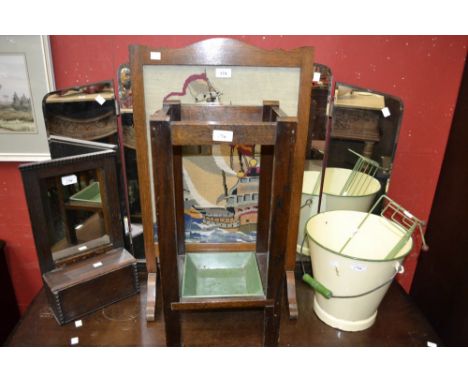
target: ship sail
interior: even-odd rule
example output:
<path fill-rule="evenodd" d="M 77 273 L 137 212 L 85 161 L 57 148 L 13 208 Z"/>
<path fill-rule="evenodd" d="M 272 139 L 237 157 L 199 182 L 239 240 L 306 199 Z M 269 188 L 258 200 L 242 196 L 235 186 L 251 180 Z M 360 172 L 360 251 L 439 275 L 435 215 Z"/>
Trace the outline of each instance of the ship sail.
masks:
<path fill-rule="evenodd" d="M 212 155 L 215 162 L 218 168 L 225 172 L 227 175 L 231 175 L 235 176 L 237 175 L 235 171 L 229 166 L 228 165 L 225 160 L 225 155 L 222 154 L 220 145 L 215 145 L 213 146 L 212 147 Z"/>
<path fill-rule="evenodd" d="M 186 187 L 189 191 L 191 196 L 196 202 L 198 207 L 203 208 L 215 208 L 220 207 L 212 203 L 207 200 L 202 196 L 200 194 L 194 185 L 187 171 L 184 166 L 183 171 L 183 176 Z"/>

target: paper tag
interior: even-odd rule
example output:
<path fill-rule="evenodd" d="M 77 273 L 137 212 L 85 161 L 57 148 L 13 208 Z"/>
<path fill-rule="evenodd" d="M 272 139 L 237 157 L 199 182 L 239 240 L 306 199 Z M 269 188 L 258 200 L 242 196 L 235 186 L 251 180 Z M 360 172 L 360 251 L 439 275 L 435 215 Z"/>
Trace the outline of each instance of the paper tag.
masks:
<path fill-rule="evenodd" d="M 87 249 L 88 247 L 85 245 L 78 247 L 79 252 L 80 251 L 83 251 Z"/>
<path fill-rule="evenodd" d="M 437 347 L 438 345 L 436 343 L 429 341 L 427 341 L 427 346 L 430 347 Z"/>
<path fill-rule="evenodd" d="M 161 52 L 150 52 L 150 59 L 153 60 L 161 60 Z"/>
<path fill-rule="evenodd" d="M 61 181 L 62 185 L 67 186 L 69 185 L 78 183 L 77 176 L 73 174 L 74 175 L 70 175 L 61 177 Z"/>
<path fill-rule="evenodd" d="M 366 270 L 368 268 L 364 265 L 362 264 L 358 264 L 356 263 L 351 265 L 351 269 L 358 272 L 362 272 Z"/>
<path fill-rule="evenodd" d="M 313 82 L 319 82 L 321 77 L 321 73 L 319 72 L 314 72 L 313 75 Z"/>
<path fill-rule="evenodd" d="M 78 328 L 82 326 L 83 324 L 82 325 L 82 320 L 76 320 L 75 323 L 75 327 Z"/>
<path fill-rule="evenodd" d="M 390 111 L 388 107 L 385 107 L 381 109 L 382 113 L 385 118 L 389 117 L 391 115 Z"/>
<path fill-rule="evenodd" d="M 233 131 L 223 130 L 213 130 L 212 140 L 214 141 L 227 142 L 232 142 L 233 140 Z"/>
<path fill-rule="evenodd" d="M 216 68 L 215 74 L 216 78 L 231 78 L 232 72 L 231 68 Z"/>
<path fill-rule="evenodd" d="M 77 337 L 72 337 L 70 341 L 71 345 L 77 345 L 79 342 L 79 338 Z"/>
<path fill-rule="evenodd" d="M 123 220 L 124 225 L 124 229 L 125 235 L 128 235 L 130 229 L 129 224 L 128 218 L 125 216 Z"/>
<path fill-rule="evenodd" d="M 95 98 L 95 101 L 99 103 L 102 106 L 106 101 L 104 97 L 102 95 L 98 94 Z"/>
<path fill-rule="evenodd" d="M 103 266 L 103 264 L 100 260 L 99 262 L 93 263 L 93 267 L 96 268 Z"/>
<path fill-rule="evenodd" d="M 411 213 L 405 210 L 404 211 L 404 215 L 411 219 L 414 217 Z"/>

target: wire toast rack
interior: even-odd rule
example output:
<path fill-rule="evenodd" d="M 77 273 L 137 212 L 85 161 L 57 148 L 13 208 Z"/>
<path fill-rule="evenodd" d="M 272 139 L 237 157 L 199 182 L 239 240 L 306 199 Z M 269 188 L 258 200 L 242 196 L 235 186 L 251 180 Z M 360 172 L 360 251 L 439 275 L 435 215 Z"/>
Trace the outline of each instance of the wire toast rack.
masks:
<path fill-rule="evenodd" d="M 386 260 L 390 260 L 396 257 L 400 250 L 404 247 L 417 228 L 419 231 L 422 242 L 422 250 L 427 251 L 428 247 L 424 238 L 423 229 L 425 222 L 417 218 L 404 208 L 386 195 L 381 195 L 357 227 L 356 229 L 340 249 L 339 253 L 342 254 L 346 247 L 355 236 L 359 230 L 383 200 L 385 200 L 384 205 L 380 213 L 381 216 L 393 222 L 395 225 L 403 234 L 399 241 L 394 246 L 384 258 Z"/>
<path fill-rule="evenodd" d="M 373 178 L 376 174 L 380 168 L 379 163 L 356 152 L 350 149 L 348 149 L 351 153 L 357 156 L 358 158 L 349 176 L 340 193 L 341 196 L 351 196 L 362 195 L 366 193 L 368 189 L 371 184 Z"/>

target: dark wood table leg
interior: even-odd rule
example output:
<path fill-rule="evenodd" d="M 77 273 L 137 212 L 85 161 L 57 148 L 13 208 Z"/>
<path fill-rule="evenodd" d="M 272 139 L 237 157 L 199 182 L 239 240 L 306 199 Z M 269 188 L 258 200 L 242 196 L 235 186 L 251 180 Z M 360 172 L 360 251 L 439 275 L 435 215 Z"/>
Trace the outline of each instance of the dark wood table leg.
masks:
<path fill-rule="evenodd" d="M 155 321 L 156 306 L 157 286 L 156 288 L 157 282 L 157 273 L 148 273 L 147 280 L 147 288 L 146 311 L 146 321 Z"/>
<path fill-rule="evenodd" d="M 179 301 L 179 278 L 177 261 L 179 244 L 183 239 L 179 234 L 183 232 L 178 228 L 176 206 L 182 206 L 176 201 L 175 189 L 180 187 L 181 177 L 174 176 L 174 159 L 170 126 L 169 121 L 151 121 L 153 156 L 153 164 L 156 207 L 157 224 L 159 244 L 159 256 L 162 297 L 165 324 L 166 342 L 167 346 L 182 346 L 180 313 L 172 310 L 171 303 Z M 177 169 L 182 170 L 178 160 L 176 159 Z M 175 185 L 175 177 L 179 183 Z"/>
<path fill-rule="evenodd" d="M 294 150 L 293 145 L 295 138 L 295 132 L 296 123 L 289 121 L 279 121 L 277 127 L 276 143 L 274 149 L 274 167 L 272 170 L 274 175 L 274 179 L 272 183 L 271 204 L 273 208 L 271 216 L 271 230 L 269 250 L 270 248 L 270 254 L 268 268 L 268 283 L 266 295 L 268 299 L 274 299 L 274 306 L 267 306 L 265 310 L 265 323 L 264 346 L 277 346 L 279 341 L 279 331 L 281 311 L 281 304 L 285 286 L 285 257 L 287 244 L 285 232 L 288 232 L 288 220 L 290 203 L 291 181 L 291 171 L 293 154 Z"/>
<path fill-rule="evenodd" d="M 276 311 L 275 306 L 267 306 L 264 310 L 264 340 L 263 345 L 267 347 L 273 347 L 278 346 L 279 338 L 279 329 L 280 317 Z"/>
<path fill-rule="evenodd" d="M 296 291 L 295 276 L 294 271 L 286 271 L 286 276 L 287 298 L 289 319 L 294 320 L 298 318 L 298 308 L 296 295 Z"/>

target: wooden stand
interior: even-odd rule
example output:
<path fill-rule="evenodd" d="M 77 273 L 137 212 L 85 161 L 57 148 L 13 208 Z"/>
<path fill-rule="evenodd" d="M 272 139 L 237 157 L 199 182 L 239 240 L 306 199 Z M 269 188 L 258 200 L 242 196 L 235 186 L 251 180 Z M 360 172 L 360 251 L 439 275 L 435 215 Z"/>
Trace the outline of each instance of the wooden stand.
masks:
<path fill-rule="evenodd" d="M 302 180 L 303 176 L 309 118 L 313 68 L 314 50 L 310 47 L 301 47 L 290 51 L 278 50 L 264 50 L 233 39 L 213 38 L 183 48 L 173 49 L 142 46 L 130 46 L 130 63 L 132 76 L 133 112 L 136 140 L 138 173 L 146 258 L 149 277 L 148 286 L 154 288 L 157 269 L 158 244 L 154 239 L 153 207 L 151 190 L 150 161 L 147 118 L 148 112 L 145 105 L 145 90 L 152 84 L 144 84 L 143 67 L 162 65 L 225 66 L 244 66 L 262 68 L 298 68 L 299 84 L 297 103 L 297 128 L 293 154 L 293 165 L 291 171 L 290 209 L 286 227 L 287 236 L 286 253 L 286 269 L 292 273 L 295 267 Z M 148 291 L 147 310 L 147 320 L 154 320 L 156 290 Z M 294 316 L 296 310 L 294 278 L 289 277 L 288 285 L 290 309 Z M 252 244 L 226 243 L 215 248 L 224 247 L 232 251 L 252 248 Z M 199 250 L 211 250 L 212 244 L 204 245 L 204 249 L 200 248 L 201 244 L 187 244 L 186 249 L 190 251 Z M 268 161 L 262 161 L 262 172 L 267 172 Z M 251 89 L 255 92 L 255 83 Z M 176 166 L 182 165 L 177 161 Z M 263 218 L 259 216 L 260 223 Z"/>
<path fill-rule="evenodd" d="M 182 344 L 181 328 L 179 311 L 186 310 L 264 308 L 264 346 L 278 345 L 281 301 L 285 280 L 285 261 L 291 186 L 292 164 L 297 123 L 295 119 L 281 116 L 277 103 L 265 103 L 264 107 L 200 105 L 183 106 L 173 101 L 150 118 L 157 217 L 163 302 L 167 345 L 177 346 Z M 264 289 L 264 297 L 236 297 L 183 299 L 179 292 L 181 265 L 185 260 L 186 253 L 184 224 L 182 163 L 181 146 L 196 145 L 210 145 L 223 143 L 213 140 L 214 131 L 233 132 L 231 144 L 262 144 L 259 196 L 259 212 L 256 247 L 255 251 Z M 216 251 L 224 249 L 213 246 Z"/>

